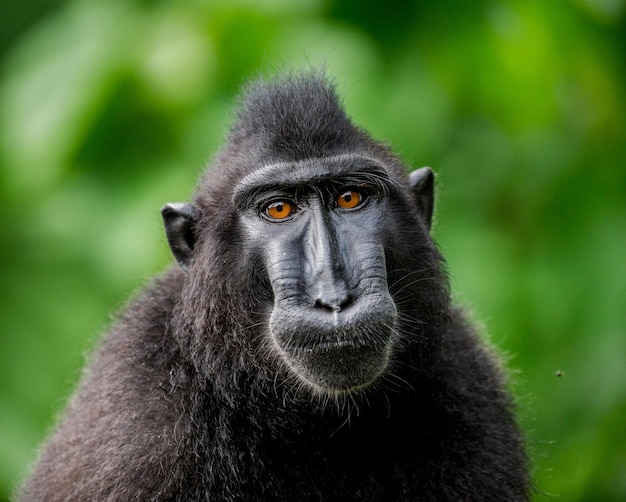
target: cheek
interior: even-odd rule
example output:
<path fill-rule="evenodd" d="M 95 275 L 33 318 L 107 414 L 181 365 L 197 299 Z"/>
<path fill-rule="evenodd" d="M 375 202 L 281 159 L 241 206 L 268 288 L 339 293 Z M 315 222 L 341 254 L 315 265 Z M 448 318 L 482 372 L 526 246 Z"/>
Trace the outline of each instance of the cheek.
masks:
<path fill-rule="evenodd" d="M 386 205 L 375 202 L 368 205 L 367 211 L 351 213 L 337 219 L 334 223 L 337 234 L 346 249 L 357 251 L 364 246 L 385 247 L 388 240 L 386 235 L 398 232 L 397 226 L 395 222 L 392 218 L 386 216 Z"/>
<path fill-rule="evenodd" d="M 269 283 L 273 292 L 275 299 L 275 303 L 283 302 L 294 303 L 304 295 L 304 285 L 302 278 L 304 273 L 303 268 L 304 265 L 300 255 L 296 250 L 283 248 L 279 246 L 274 249 L 270 248 L 265 250 L 263 261 L 263 266 L 266 271 Z"/>

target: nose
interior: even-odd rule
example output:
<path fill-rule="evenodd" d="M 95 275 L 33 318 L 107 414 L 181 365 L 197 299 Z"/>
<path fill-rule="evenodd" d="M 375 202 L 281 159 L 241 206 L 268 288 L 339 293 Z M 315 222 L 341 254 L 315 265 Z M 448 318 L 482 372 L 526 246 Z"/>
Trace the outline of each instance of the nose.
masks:
<path fill-rule="evenodd" d="M 308 259 L 311 266 L 309 270 L 312 276 L 308 278 L 310 295 L 314 303 L 314 307 L 331 312 L 338 312 L 348 307 L 354 301 L 345 277 L 347 264 L 342 252 L 340 237 L 333 230 L 333 223 L 321 210 L 311 223 L 309 239 Z"/>

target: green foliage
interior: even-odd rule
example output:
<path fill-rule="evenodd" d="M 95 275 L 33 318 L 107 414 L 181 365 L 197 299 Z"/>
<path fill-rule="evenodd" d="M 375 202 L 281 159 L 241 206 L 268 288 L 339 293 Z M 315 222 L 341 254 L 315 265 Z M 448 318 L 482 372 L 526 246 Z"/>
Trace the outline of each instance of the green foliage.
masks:
<path fill-rule="evenodd" d="M 535 464 L 538 501 L 551 494 L 568 501 L 616 501 L 626 499 L 626 266 L 626 144 L 623 0 L 425 2 L 240 0 L 160 2 L 12 0 L 0 25 L 0 233 L 0 500 L 9 498 L 76 382 L 84 357 L 110 322 L 110 315 L 139 287 L 171 262 L 157 211 L 164 202 L 187 199 L 199 172 L 219 147 L 232 116 L 233 100 L 246 78 L 283 69 L 325 65 L 356 122 L 389 142 L 411 166 L 430 165 L 438 172 L 439 199 L 434 232 L 447 258 L 458 300 L 473 309 L 495 343 L 509 354 L 523 421 Z"/>

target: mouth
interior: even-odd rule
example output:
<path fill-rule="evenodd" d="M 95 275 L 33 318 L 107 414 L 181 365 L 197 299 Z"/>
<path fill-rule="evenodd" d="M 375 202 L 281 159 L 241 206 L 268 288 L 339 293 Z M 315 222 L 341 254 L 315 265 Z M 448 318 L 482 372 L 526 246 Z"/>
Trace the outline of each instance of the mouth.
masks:
<path fill-rule="evenodd" d="M 320 349 L 307 349 L 296 354 L 285 352 L 284 356 L 287 363 L 299 377 L 319 392 L 333 394 L 361 390 L 372 384 L 385 370 L 387 366 L 391 349 L 391 344 L 386 345 L 353 347 L 337 345 L 332 348 Z"/>
<path fill-rule="evenodd" d="M 293 373 L 302 381 L 318 392 L 334 394 L 360 390 L 369 386 L 383 374 L 388 366 L 395 339 L 396 310 L 394 305 L 384 302 L 372 302 L 365 308 L 329 313 L 302 308 L 297 311 L 274 309 L 270 319 L 270 331 L 272 340 L 282 359 Z"/>

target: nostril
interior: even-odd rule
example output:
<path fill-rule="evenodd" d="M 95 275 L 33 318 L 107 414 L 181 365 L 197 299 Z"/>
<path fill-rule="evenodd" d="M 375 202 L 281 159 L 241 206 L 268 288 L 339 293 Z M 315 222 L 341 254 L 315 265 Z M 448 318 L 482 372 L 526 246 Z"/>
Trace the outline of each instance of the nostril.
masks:
<path fill-rule="evenodd" d="M 314 305 L 315 307 L 332 312 L 338 312 L 348 307 L 352 301 L 352 296 L 348 294 L 340 298 L 339 297 L 329 298 L 319 298 L 315 300 Z"/>
<path fill-rule="evenodd" d="M 325 304 L 320 298 L 316 299 L 314 303 L 314 307 L 320 309 L 331 311 L 334 310 L 329 305 Z"/>
<path fill-rule="evenodd" d="M 340 304 L 339 303 L 340 310 L 342 310 L 348 307 L 352 302 L 352 295 L 348 294 L 346 296 Z"/>

